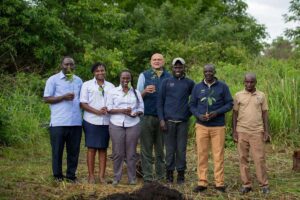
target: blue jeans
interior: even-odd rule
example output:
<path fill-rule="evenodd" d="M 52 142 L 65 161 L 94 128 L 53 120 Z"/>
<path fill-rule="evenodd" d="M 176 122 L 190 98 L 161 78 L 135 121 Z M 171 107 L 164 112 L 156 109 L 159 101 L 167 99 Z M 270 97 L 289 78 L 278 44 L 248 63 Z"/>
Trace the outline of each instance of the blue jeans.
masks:
<path fill-rule="evenodd" d="M 62 162 L 64 147 L 66 143 L 67 161 L 67 165 L 66 178 L 73 180 L 76 178 L 76 172 L 78 163 L 78 159 L 80 150 L 80 146 L 82 131 L 82 127 L 80 126 L 60 126 L 56 127 L 50 127 L 50 138 L 52 150 L 52 166 L 53 176 L 56 178 L 63 178 L 62 167 Z"/>
<path fill-rule="evenodd" d="M 187 145 L 188 129 L 188 122 L 178 122 L 166 121 L 168 130 L 164 133 L 164 139 L 166 151 L 166 169 L 169 170 L 174 171 L 176 167 L 177 172 L 178 171 L 184 171 L 186 168 L 186 149 Z"/>

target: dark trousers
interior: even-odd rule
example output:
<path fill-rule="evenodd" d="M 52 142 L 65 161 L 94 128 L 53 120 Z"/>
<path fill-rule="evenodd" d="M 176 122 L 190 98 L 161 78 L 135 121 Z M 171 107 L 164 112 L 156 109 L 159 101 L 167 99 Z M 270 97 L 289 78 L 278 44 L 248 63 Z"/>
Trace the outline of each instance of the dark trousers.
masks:
<path fill-rule="evenodd" d="M 163 150 L 164 145 L 163 138 L 163 134 L 160 130 L 159 124 L 159 120 L 157 117 L 151 116 L 145 116 L 142 118 L 141 125 L 142 128 L 140 140 L 141 146 L 141 156 L 142 168 L 144 176 L 143 177 L 144 181 L 150 181 L 164 179 L 165 173 L 164 151 Z M 153 171 L 153 162 L 155 159 L 155 175 L 157 176 L 154 176 Z M 153 158 L 153 148 L 155 153 L 155 158 Z"/>
<path fill-rule="evenodd" d="M 176 167 L 177 172 L 178 171 L 182 171 L 186 169 L 186 149 L 187 145 L 188 127 L 188 122 L 175 122 L 167 121 L 167 131 L 164 135 L 164 139 L 166 151 L 166 169 L 169 170 L 174 171 Z"/>
<path fill-rule="evenodd" d="M 75 179 L 77 175 L 75 175 L 78 163 L 78 159 L 80 150 L 80 146 L 82 131 L 82 127 L 80 126 L 60 126 L 56 127 L 50 127 L 50 138 L 52 150 L 52 166 L 53 176 L 57 178 L 61 178 L 63 177 L 62 168 L 62 162 L 64 147 L 66 143 L 67 161 L 67 165 L 66 178 L 71 179 Z"/>

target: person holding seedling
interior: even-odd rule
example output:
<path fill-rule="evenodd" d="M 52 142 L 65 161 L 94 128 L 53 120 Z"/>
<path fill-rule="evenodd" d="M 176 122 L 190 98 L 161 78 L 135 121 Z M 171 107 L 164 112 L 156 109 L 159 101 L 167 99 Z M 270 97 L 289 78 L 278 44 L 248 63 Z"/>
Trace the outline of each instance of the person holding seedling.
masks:
<path fill-rule="evenodd" d="M 140 140 L 141 148 L 141 161 L 142 165 L 143 177 L 145 183 L 154 181 L 155 180 L 163 180 L 165 177 L 165 168 L 164 153 L 163 146 L 164 148 L 163 134 L 160 128 L 160 124 L 157 113 L 157 102 L 159 89 L 163 80 L 171 76 L 164 68 L 164 58 L 162 54 L 156 53 L 152 55 L 150 63 L 151 65 L 151 69 L 149 69 L 140 74 L 138 81 L 137 88 L 141 93 L 144 101 L 145 107 L 145 112 L 141 122 L 142 128 L 141 136 Z M 153 169 L 153 162 L 155 162 L 155 174 L 154 176 Z M 153 148 L 155 153 L 155 157 L 153 159 Z"/>
<path fill-rule="evenodd" d="M 94 76 L 93 80 L 86 81 L 82 86 L 80 97 L 81 106 L 84 111 L 83 120 L 83 129 L 85 133 L 85 144 L 88 149 L 87 152 L 87 163 L 89 176 L 88 177 L 88 182 L 92 184 L 95 183 L 95 177 L 94 173 L 95 159 L 96 154 L 98 151 L 99 163 L 99 179 L 100 183 L 106 183 L 105 178 L 106 161 L 108 144 L 109 144 L 109 117 L 106 106 L 107 102 L 107 92 L 114 88 L 113 84 L 105 80 L 106 70 L 106 66 L 102 63 L 97 62 L 92 66 L 91 70 Z"/>
<path fill-rule="evenodd" d="M 233 139 L 238 144 L 238 146 L 241 179 L 243 185 L 240 190 L 241 194 L 249 193 L 252 189 L 252 184 L 249 172 L 249 152 L 251 151 L 252 156 L 255 166 L 257 178 L 262 191 L 264 194 L 268 194 L 270 191 L 267 176 L 265 157 L 264 143 L 269 141 L 270 137 L 268 123 L 268 105 L 266 97 L 264 93 L 256 89 L 256 84 L 257 82 L 256 75 L 252 73 L 246 73 L 244 80 L 245 89 L 235 94 L 233 112 Z"/>
<path fill-rule="evenodd" d="M 58 73 L 52 76 L 47 80 L 44 92 L 44 101 L 50 104 L 51 115 L 50 128 L 50 138 L 52 150 L 52 168 L 54 179 L 58 181 L 62 181 L 65 178 L 70 181 L 76 182 L 76 173 L 80 148 L 80 144 L 82 132 L 82 120 L 79 97 L 82 84 L 82 80 L 78 76 L 74 75 L 75 63 L 73 58 L 66 56 L 61 60 L 61 72 Z M 67 167 L 66 176 L 63 175 L 62 170 L 62 162 L 64 147 L 66 145 L 67 152 Z"/>
<path fill-rule="evenodd" d="M 107 107 L 108 113 L 111 114 L 110 119 L 109 130 L 112 143 L 113 163 L 113 168 L 114 174 L 113 185 L 117 185 L 120 181 L 122 176 L 122 170 L 123 164 L 126 158 L 127 167 L 128 181 L 130 185 L 136 185 L 136 160 L 137 162 L 136 151 L 137 145 L 141 130 L 140 125 L 140 117 L 144 112 L 144 104 L 140 92 L 133 87 L 133 78 L 131 73 L 127 70 L 123 70 L 120 75 L 120 85 L 108 92 Z"/>
<path fill-rule="evenodd" d="M 226 188 L 224 182 L 224 155 L 225 133 L 225 113 L 231 110 L 233 105 L 233 100 L 228 87 L 224 82 L 218 80 L 215 76 L 216 73 L 215 66 L 211 64 L 206 64 L 203 69 L 204 79 L 198 84 L 193 89 L 190 102 L 190 110 L 196 118 L 196 123 L 195 127 L 196 131 L 197 157 L 197 163 L 198 185 L 194 188 L 193 192 L 201 192 L 206 190 L 208 185 L 208 180 L 207 176 L 208 172 L 208 157 L 210 142 L 214 163 L 214 169 L 215 189 L 221 192 L 225 192 Z"/>
<path fill-rule="evenodd" d="M 166 178 L 168 183 L 173 183 L 173 175 L 175 168 L 178 172 L 177 179 L 177 183 L 180 184 L 184 183 L 185 179 L 186 161 L 186 152 L 188 133 L 188 121 L 191 114 L 188 103 L 189 101 L 189 97 L 191 93 L 195 83 L 190 79 L 185 76 L 185 63 L 184 59 L 180 58 L 175 58 L 172 62 L 172 71 L 173 77 L 163 80 L 159 93 L 157 107 L 158 115 L 160 122 L 160 126 L 164 133 L 164 138 L 166 153 Z"/>

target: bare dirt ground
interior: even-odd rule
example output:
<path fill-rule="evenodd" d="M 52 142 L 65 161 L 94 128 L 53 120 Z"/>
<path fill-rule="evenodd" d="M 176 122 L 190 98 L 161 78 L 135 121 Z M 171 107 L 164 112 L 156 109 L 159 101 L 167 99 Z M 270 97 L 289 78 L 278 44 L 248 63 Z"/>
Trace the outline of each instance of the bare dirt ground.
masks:
<path fill-rule="evenodd" d="M 87 183 L 86 152 L 83 141 L 82 144 L 78 169 L 78 183 L 58 182 L 53 181 L 51 177 L 51 165 L 50 146 L 46 140 L 33 147 L 27 148 L 17 147 L 19 148 L 0 148 L 0 199 L 20 199 L 24 200 L 43 199 L 100 199 L 112 193 L 129 192 L 129 193 L 142 187 L 143 183 L 142 179 L 138 179 L 138 184 L 133 186 L 127 184 L 126 167 L 124 165 L 123 177 L 121 183 L 115 187 L 110 184 L 105 185 L 98 183 L 93 185 Z M 267 147 L 267 164 L 271 193 L 267 196 L 262 194 L 255 178 L 255 173 L 252 161 L 251 164 L 251 172 L 254 182 L 253 192 L 246 195 L 239 195 L 239 189 L 241 185 L 239 176 L 238 155 L 235 148 L 225 149 L 225 179 L 227 186 L 227 193 L 223 193 L 217 192 L 214 188 L 212 170 L 213 165 L 210 158 L 210 167 L 209 176 L 210 184 L 208 189 L 205 193 L 196 194 L 192 192 L 197 183 L 196 166 L 196 156 L 193 143 L 188 147 L 188 168 L 186 174 L 186 183 L 182 185 L 173 184 L 167 186 L 178 190 L 190 199 L 275 199 L 273 200 L 284 199 L 292 200 L 300 199 L 300 173 L 292 172 L 292 157 L 293 149 L 274 147 L 269 144 Z M 106 178 L 112 180 L 113 175 L 112 168 L 112 162 L 109 158 L 106 174 Z M 107 155 L 112 153 L 110 148 Z"/>

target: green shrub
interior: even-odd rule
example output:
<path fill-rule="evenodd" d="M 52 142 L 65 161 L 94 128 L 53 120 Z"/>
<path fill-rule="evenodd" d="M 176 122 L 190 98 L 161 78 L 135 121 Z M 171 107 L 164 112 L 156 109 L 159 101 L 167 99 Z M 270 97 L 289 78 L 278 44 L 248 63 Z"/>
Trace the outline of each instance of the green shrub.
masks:
<path fill-rule="evenodd" d="M 13 77 L 6 75 L 1 75 L 0 77 L 3 83 L 1 86 L 0 99 L 0 143 L 5 145 L 28 144 L 32 144 L 38 140 L 46 131 L 45 126 L 48 122 L 49 114 L 49 110 L 46 104 L 42 101 L 41 97 L 43 92 L 44 82 L 39 76 L 32 74 L 26 74 L 21 73 Z"/>

